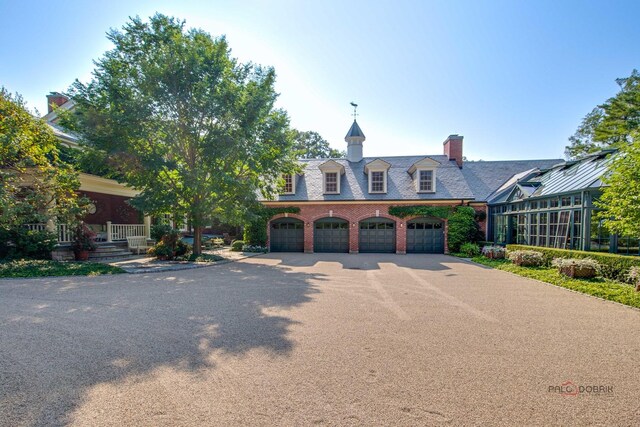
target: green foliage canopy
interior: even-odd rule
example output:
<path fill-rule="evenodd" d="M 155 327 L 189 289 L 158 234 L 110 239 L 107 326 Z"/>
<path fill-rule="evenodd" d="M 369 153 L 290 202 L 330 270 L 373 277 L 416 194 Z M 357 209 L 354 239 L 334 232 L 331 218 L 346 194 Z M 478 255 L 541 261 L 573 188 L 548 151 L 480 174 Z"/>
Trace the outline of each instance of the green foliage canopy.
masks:
<path fill-rule="evenodd" d="M 309 159 L 314 158 L 342 158 L 346 157 L 346 152 L 331 148 L 328 142 L 319 133 L 312 131 L 304 131 L 304 132 L 293 129 L 294 147 L 299 158 Z"/>
<path fill-rule="evenodd" d="M 595 108 L 587 114 L 573 136 L 569 137 L 570 145 L 566 147 L 566 155 L 570 158 L 577 158 L 609 147 L 619 147 L 634 140 L 632 131 L 640 129 L 640 73 L 634 69 L 629 77 L 617 79 L 616 82 L 621 90 L 614 96 Z"/>
<path fill-rule="evenodd" d="M 81 134 L 87 147 L 94 150 L 124 182 L 142 192 L 130 203 L 149 214 L 168 213 L 189 215 L 195 230 L 194 253 L 200 253 L 201 227 L 208 219 L 215 218 L 238 222 L 247 215 L 260 193 L 266 196 L 277 192 L 280 173 L 293 171 L 295 155 L 286 113 L 273 107 L 278 94 L 274 90 L 275 70 L 240 62 L 230 56 L 230 50 L 225 37 L 215 38 L 200 29 L 185 29 L 184 22 L 157 13 L 147 23 L 135 17 L 120 30 L 109 31 L 108 39 L 116 46 L 96 62 L 92 81 L 86 85 L 76 81 L 69 92 L 77 105 L 73 115 L 67 116 L 67 126 Z"/>

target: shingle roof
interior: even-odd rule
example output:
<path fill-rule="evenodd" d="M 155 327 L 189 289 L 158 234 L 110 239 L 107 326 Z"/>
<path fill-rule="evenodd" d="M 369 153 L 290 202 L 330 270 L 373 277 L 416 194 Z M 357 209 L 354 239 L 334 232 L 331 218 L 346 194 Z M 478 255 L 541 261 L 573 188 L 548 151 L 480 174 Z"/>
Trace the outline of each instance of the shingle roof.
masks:
<path fill-rule="evenodd" d="M 356 120 L 355 119 L 347 134 L 345 137 L 345 139 L 353 137 L 358 137 L 365 138 L 365 136 L 358 124 Z"/>
<path fill-rule="evenodd" d="M 423 160 L 426 156 L 369 157 L 359 162 L 349 162 L 345 159 L 333 159 L 345 167 L 345 172 L 342 176 L 340 194 L 324 194 L 322 174 L 318 166 L 328 159 L 313 159 L 299 160 L 303 166 L 303 174 L 297 177 L 296 191 L 295 195 L 280 195 L 275 198 L 279 201 L 324 201 L 379 200 L 472 200 L 485 201 L 488 196 L 516 173 L 536 168 L 546 168 L 558 163 L 559 159 L 524 161 L 481 162 L 465 162 L 461 170 L 454 161 L 450 161 L 445 155 L 427 156 L 440 164 L 436 169 L 436 193 L 418 193 L 411 175 L 407 172 L 414 163 Z M 388 171 L 387 194 L 368 194 L 368 178 L 363 169 L 367 163 L 377 159 L 385 161 L 391 165 Z"/>

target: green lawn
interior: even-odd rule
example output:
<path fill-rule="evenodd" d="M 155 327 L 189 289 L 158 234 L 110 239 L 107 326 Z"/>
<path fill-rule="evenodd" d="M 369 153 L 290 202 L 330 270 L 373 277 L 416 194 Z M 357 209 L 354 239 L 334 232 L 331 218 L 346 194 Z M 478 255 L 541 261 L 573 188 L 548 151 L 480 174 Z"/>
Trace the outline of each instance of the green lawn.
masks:
<path fill-rule="evenodd" d="M 506 260 L 493 260 L 480 256 L 472 259 L 474 262 L 498 269 L 514 273 L 521 276 L 531 278 L 576 291 L 635 307 L 640 308 L 640 292 L 636 292 L 633 286 L 603 278 L 587 279 L 574 279 L 561 275 L 555 268 L 545 267 L 519 267 Z"/>
<path fill-rule="evenodd" d="M 53 276 L 91 276 L 107 274 L 115 274 L 124 273 L 123 269 L 104 264 L 89 262 L 63 262 L 47 260 L 14 260 L 12 261 L 0 262 L 0 278 L 42 277 Z"/>

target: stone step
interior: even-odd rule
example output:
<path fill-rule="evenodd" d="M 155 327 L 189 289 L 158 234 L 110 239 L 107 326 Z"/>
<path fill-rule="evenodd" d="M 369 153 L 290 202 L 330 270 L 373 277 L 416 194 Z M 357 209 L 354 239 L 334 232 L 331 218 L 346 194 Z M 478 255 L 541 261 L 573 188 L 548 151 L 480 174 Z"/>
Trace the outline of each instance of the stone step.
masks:
<path fill-rule="evenodd" d="M 119 250 L 118 251 L 108 252 L 90 252 L 89 255 L 89 259 L 93 260 L 98 259 L 107 259 L 122 257 L 128 257 L 132 256 L 132 252 Z"/>

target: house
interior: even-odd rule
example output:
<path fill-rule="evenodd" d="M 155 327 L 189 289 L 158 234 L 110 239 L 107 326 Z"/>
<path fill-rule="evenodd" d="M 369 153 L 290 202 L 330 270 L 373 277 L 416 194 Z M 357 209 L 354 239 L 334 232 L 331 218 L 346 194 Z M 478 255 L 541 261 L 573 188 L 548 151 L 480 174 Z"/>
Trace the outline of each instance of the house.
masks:
<path fill-rule="evenodd" d="M 600 251 L 624 254 L 640 254 L 638 236 L 619 236 L 609 233 L 597 216 L 598 207 L 594 202 L 599 197 L 603 185 L 602 178 L 607 172 L 609 165 L 615 154 L 615 150 L 603 150 L 575 161 L 561 162 L 548 168 L 525 170 L 514 176 L 494 191 L 487 201 L 490 209 L 488 233 L 489 239 L 499 244 L 512 243 L 559 248 Z"/>
<path fill-rule="evenodd" d="M 137 195 L 138 191 L 114 180 L 91 174 L 80 172 L 79 177 L 81 185 L 78 192 L 80 196 L 84 196 L 91 200 L 89 211 L 82 220 L 97 233 L 98 241 L 108 243 L 110 247 L 115 242 L 125 242 L 127 237 L 134 236 L 143 236 L 150 237 L 151 218 L 128 204 L 128 200 Z M 80 149 L 77 136 L 63 129 L 59 124 L 59 117 L 53 106 L 66 110 L 74 108 L 74 103 L 65 96 L 56 92 L 51 92 L 47 97 L 48 113 L 42 118 L 49 126 L 62 145 L 74 149 Z M 71 251 L 66 246 L 71 242 L 72 236 L 71 230 L 64 224 L 49 224 L 45 227 L 57 230 L 59 247 L 53 254 L 55 259 L 68 259 L 72 257 Z M 41 228 L 46 225 L 32 224 L 33 228 Z M 99 251 L 98 255 L 103 258 L 105 251 Z M 121 255 L 118 251 L 112 250 L 111 252 Z"/>
<path fill-rule="evenodd" d="M 388 253 L 448 253 L 447 220 L 443 218 L 427 217 L 399 218 L 388 213 L 391 206 L 471 206 L 478 212 L 488 213 L 490 199 L 506 183 L 525 171 L 547 170 L 563 161 L 559 159 L 511 161 L 466 161 L 463 154 L 463 136 L 451 135 L 443 142 L 443 154 L 401 156 L 365 157 L 363 153 L 365 135 L 355 119 L 345 138 L 347 145 L 347 156 L 343 159 L 300 159 L 301 173 L 284 176 L 285 186 L 282 193 L 272 200 L 262 200 L 267 207 L 298 207 L 299 213 L 284 213 L 273 216 L 267 224 L 268 245 L 271 251 L 360 253 L 365 252 Z M 486 219 L 479 222 L 484 233 L 490 232 Z"/>

